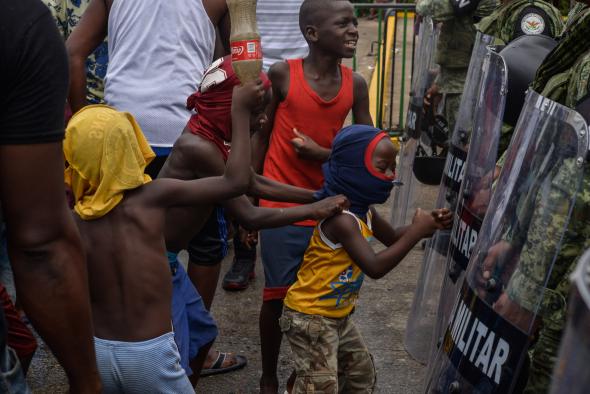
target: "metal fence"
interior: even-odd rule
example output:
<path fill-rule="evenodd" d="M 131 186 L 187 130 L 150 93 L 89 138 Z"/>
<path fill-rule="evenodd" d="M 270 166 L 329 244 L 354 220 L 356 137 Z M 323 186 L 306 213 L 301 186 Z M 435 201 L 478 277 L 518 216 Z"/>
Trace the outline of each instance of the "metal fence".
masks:
<path fill-rule="evenodd" d="M 354 4 L 357 14 L 364 9 L 377 9 L 377 36 L 371 45 L 371 54 L 375 56 L 375 67 L 370 83 L 371 112 L 375 122 L 376 127 L 386 130 L 392 135 L 398 135 L 403 131 L 407 106 L 406 96 L 408 92 L 413 70 L 414 44 L 414 26 L 415 4 L 383 3 L 358 3 Z M 357 60 L 356 55 L 353 59 L 353 70 L 357 70 Z"/>

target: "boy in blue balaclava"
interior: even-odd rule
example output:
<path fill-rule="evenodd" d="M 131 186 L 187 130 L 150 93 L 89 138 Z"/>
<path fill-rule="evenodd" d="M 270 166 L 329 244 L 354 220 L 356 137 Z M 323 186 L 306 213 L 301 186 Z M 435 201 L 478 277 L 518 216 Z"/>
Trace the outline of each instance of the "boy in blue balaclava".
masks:
<path fill-rule="evenodd" d="M 343 194 L 350 200 L 350 209 L 321 222 L 316 226 L 297 276 L 297 280 L 289 289 L 284 302 L 285 306 L 280 324 L 292 347 L 297 377 L 293 393 L 307 392 L 311 389 L 322 392 L 371 392 L 375 381 L 375 371 L 372 359 L 359 332 L 349 317 L 354 308 L 365 273 L 372 278 L 380 278 L 397 266 L 414 245 L 437 229 L 448 228 L 451 224 L 451 213 L 447 210 L 435 210 L 431 214 L 418 209 L 411 224 L 395 230 L 369 206 L 383 203 L 388 199 L 393 185 L 396 151 L 387 134 L 370 126 L 354 125 L 342 129 L 334 139 L 330 159 L 323 165 L 324 187 L 315 194 L 320 198 L 332 195 Z M 376 254 L 367 241 L 374 236 L 388 248 Z"/>

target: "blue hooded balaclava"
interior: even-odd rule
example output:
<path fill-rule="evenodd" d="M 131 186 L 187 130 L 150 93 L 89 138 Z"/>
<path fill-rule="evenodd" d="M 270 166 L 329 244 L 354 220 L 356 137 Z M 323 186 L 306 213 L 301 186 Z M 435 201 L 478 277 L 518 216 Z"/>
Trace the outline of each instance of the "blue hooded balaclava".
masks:
<path fill-rule="evenodd" d="M 372 156 L 376 146 L 383 138 L 389 138 L 387 134 L 380 130 L 370 126 L 362 125 L 351 125 L 341 130 L 336 136 L 333 142 L 331 155 L 326 163 L 322 165 L 323 174 L 325 178 L 323 188 L 316 192 L 314 196 L 319 199 L 340 194 L 346 195 L 351 205 L 349 210 L 354 214 L 365 217 L 370 205 L 384 203 L 389 197 L 393 184 L 394 177 L 389 177 L 373 168 L 372 161 Z"/>

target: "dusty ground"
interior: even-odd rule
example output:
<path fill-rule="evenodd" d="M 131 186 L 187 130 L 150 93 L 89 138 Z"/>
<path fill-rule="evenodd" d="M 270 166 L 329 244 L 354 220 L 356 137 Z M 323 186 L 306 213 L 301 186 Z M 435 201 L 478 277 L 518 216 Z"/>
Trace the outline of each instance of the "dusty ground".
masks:
<path fill-rule="evenodd" d="M 411 359 L 404 349 L 403 340 L 406 321 L 422 259 L 422 250 L 418 245 L 396 269 L 379 281 L 367 279 L 363 287 L 354 320 L 358 324 L 375 359 L 378 377 L 377 393 L 417 393 L 421 391 L 424 367 Z M 219 288 L 213 307 L 213 314 L 219 324 L 220 334 L 215 346 L 222 351 L 232 351 L 246 356 L 250 362 L 245 369 L 230 374 L 203 378 L 196 390 L 202 393 L 257 393 L 260 368 L 258 317 L 264 280 L 261 265 L 258 261 L 256 269 L 257 277 L 245 292 L 229 293 Z M 40 345 L 27 378 L 34 393 L 57 393 L 66 392 L 67 388 L 63 372 L 44 344 Z M 358 69 L 368 80 L 373 68 L 374 58 L 366 55 L 369 51 L 370 42 L 376 38 L 377 23 L 361 20 L 359 31 L 361 36 L 358 51 L 359 58 Z M 280 380 L 283 385 L 292 369 L 289 346 L 284 346 L 280 361 Z M 422 206 L 430 206 L 434 201 L 436 190 L 431 188 L 420 196 Z M 383 216 L 389 218 L 392 200 L 377 209 Z M 231 253 L 223 263 L 222 273 L 227 271 L 232 258 Z M 383 247 L 375 244 L 375 250 Z"/>
<path fill-rule="evenodd" d="M 364 336 L 368 346 L 375 359 L 378 378 L 377 393 L 417 393 L 421 391 L 424 367 L 412 359 L 404 350 L 403 339 L 407 317 L 410 307 L 423 253 L 421 248 L 417 245 L 396 269 L 378 281 L 367 278 L 363 286 L 354 319 Z M 226 292 L 219 287 L 212 310 L 219 327 L 220 333 L 215 346 L 222 351 L 234 351 L 247 357 L 249 362 L 245 369 L 233 373 L 203 378 L 197 387 L 199 393 L 257 393 L 260 366 L 258 316 L 264 283 L 262 265 L 257 261 L 256 271 L 257 277 L 245 292 Z M 34 393 L 62 393 L 66 391 L 65 378 L 62 369 L 49 354 L 45 345 L 41 344 L 30 370 L 28 380 Z M 284 342 L 279 367 L 279 378 L 283 385 L 292 370 L 289 346 Z M 392 200 L 378 208 L 379 214 L 389 218 Z M 423 195 L 424 205 L 430 204 L 435 196 L 435 189 L 430 189 Z M 227 272 L 232 258 L 231 253 L 223 262 L 222 272 Z M 375 250 L 381 250 L 382 245 L 375 243 Z"/>

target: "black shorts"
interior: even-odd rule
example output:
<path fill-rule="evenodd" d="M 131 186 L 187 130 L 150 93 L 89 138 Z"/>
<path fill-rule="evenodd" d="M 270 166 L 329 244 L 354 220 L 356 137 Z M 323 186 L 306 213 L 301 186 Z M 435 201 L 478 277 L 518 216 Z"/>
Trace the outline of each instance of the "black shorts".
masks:
<path fill-rule="evenodd" d="M 207 221 L 201 230 L 189 243 L 187 249 L 189 256 L 189 262 L 199 265 L 207 266 L 211 266 L 219 264 L 227 254 L 228 250 L 227 239 L 228 234 L 226 221 L 223 208 L 217 206 L 212 212 Z"/>

